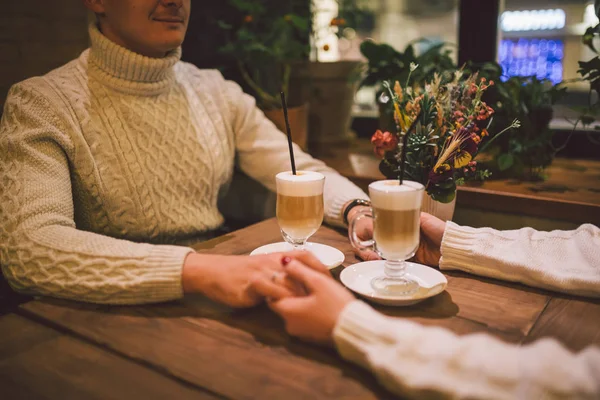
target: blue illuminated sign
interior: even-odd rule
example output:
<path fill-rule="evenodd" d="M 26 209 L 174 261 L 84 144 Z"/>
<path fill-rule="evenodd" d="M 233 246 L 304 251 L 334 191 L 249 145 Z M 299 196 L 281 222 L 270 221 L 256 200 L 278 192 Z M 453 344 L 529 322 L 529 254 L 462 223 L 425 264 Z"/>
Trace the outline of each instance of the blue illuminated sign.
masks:
<path fill-rule="evenodd" d="M 554 39 L 526 39 L 522 38 L 514 40 L 506 39 L 501 42 L 498 55 L 499 62 L 503 69 L 503 81 L 513 76 L 535 76 L 539 79 L 548 79 L 556 84 L 562 81 L 563 77 L 563 69 L 564 45 L 563 41 Z"/>

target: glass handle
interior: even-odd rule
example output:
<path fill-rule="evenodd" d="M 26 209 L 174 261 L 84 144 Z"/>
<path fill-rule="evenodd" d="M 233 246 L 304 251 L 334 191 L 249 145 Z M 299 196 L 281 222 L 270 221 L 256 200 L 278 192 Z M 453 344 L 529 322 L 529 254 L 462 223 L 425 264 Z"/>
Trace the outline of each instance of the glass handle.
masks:
<path fill-rule="evenodd" d="M 360 211 L 355 218 L 353 218 L 350 222 L 348 233 L 349 239 L 352 246 L 360 251 L 374 250 L 374 240 L 361 241 L 358 237 L 355 230 L 356 225 L 361 219 L 365 218 L 369 218 L 373 219 L 372 209 Z"/>

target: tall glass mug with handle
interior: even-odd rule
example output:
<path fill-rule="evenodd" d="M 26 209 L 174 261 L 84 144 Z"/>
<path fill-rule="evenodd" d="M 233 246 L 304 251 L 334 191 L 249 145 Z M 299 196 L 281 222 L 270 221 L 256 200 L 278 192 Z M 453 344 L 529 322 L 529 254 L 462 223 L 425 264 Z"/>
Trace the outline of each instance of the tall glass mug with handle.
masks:
<path fill-rule="evenodd" d="M 319 228 L 323 222 L 324 208 L 323 192 L 325 179 L 323 174 L 311 171 L 298 171 L 295 176 L 290 170 L 276 175 L 277 198 L 276 215 L 284 240 L 298 250 L 304 249 L 305 243 Z"/>
<path fill-rule="evenodd" d="M 371 210 L 362 211 L 350 222 L 349 237 L 353 246 L 361 251 L 373 250 L 385 260 L 384 275 L 373 278 L 371 285 L 376 291 L 382 294 L 397 295 L 410 295 L 417 291 L 420 285 L 406 274 L 406 260 L 414 256 L 419 245 L 420 225 L 420 211 L 424 189 L 424 186 L 416 182 L 404 181 L 401 186 L 398 180 L 385 180 L 373 182 L 369 186 L 369 193 L 372 205 Z M 355 230 L 356 223 L 364 218 L 373 218 L 373 240 L 361 241 L 358 237 Z"/>

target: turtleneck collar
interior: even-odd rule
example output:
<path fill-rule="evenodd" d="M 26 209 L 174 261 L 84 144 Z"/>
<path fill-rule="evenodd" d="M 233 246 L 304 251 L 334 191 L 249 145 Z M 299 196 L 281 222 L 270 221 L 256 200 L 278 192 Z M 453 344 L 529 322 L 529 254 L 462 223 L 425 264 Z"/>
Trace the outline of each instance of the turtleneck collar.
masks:
<path fill-rule="evenodd" d="M 181 47 L 170 52 L 163 58 L 153 58 L 140 55 L 112 42 L 101 33 L 95 23 L 89 25 L 89 31 L 91 42 L 87 64 L 91 67 L 90 72 L 94 73 L 101 82 L 119 91 L 133 94 L 146 95 L 158 94 L 168 89 L 175 79 L 174 66 L 181 58 Z"/>

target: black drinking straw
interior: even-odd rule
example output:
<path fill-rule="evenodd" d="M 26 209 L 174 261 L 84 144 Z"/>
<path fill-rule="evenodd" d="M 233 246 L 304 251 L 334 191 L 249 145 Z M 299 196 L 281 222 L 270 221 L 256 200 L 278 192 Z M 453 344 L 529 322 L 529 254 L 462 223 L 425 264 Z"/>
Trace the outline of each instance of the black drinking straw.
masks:
<path fill-rule="evenodd" d="M 288 113 L 285 94 L 282 90 L 280 94 L 281 96 L 281 101 L 283 109 L 286 126 L 287 134 L 289 149 L 291 164 L 293 175 L 296 175 L 296 171 L 294 155 L 292 142 L 291 131 L 288 118 Z"/>
<path fill-rule="evenodd" d="M 401 160 L 399 180 L 400 185 L 402 185 L 404 176 L 406 156 L 408 136 L 412 131 L 415 127 L 418 120 L 420 119 L 422 111 L 421 110 L 411 124 L 403 137 L 403 143 L 401 155 Z"/>

